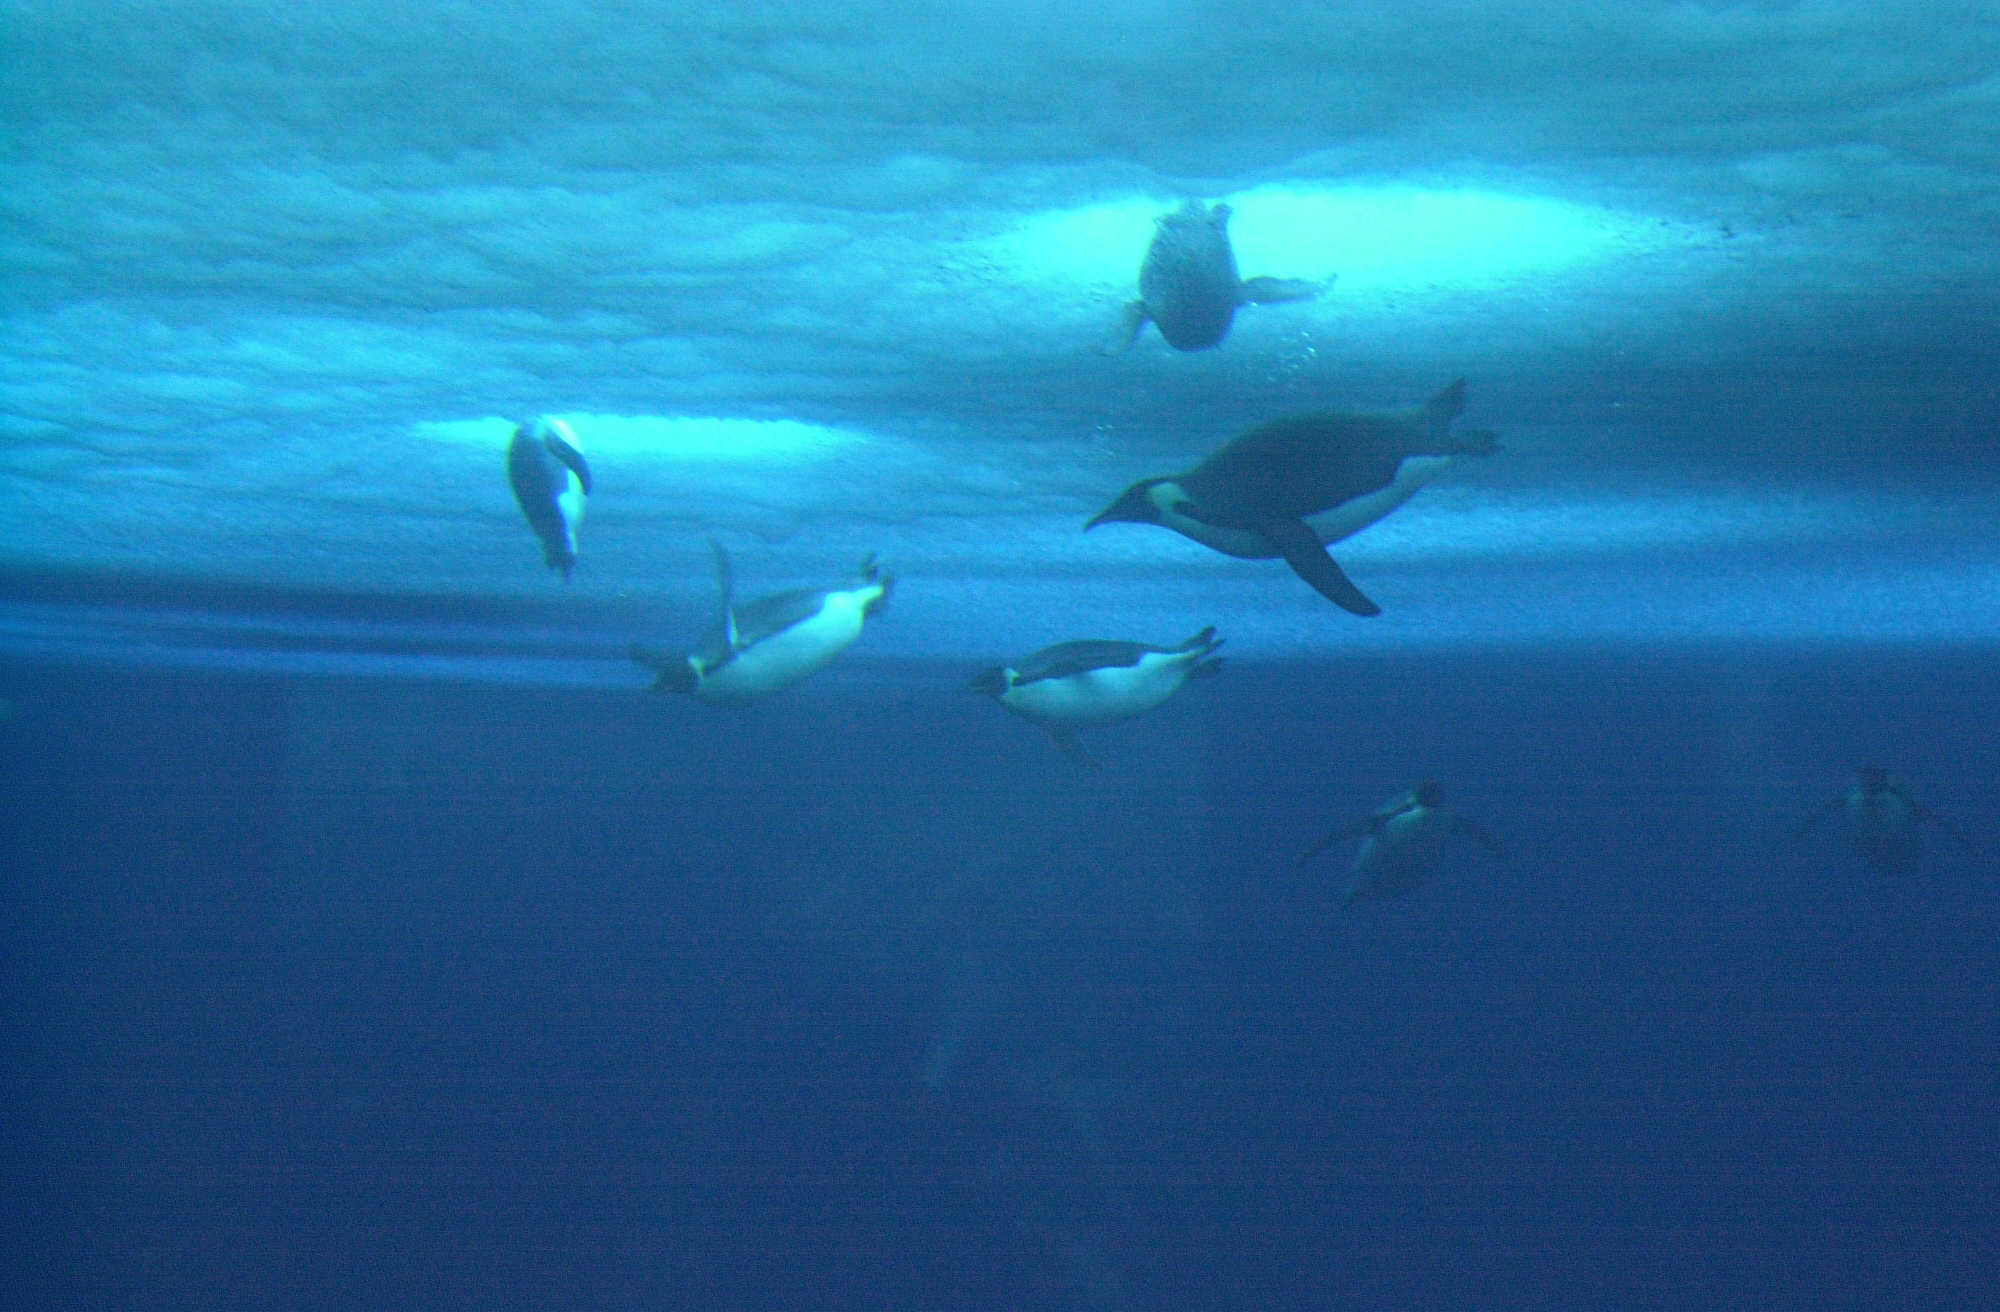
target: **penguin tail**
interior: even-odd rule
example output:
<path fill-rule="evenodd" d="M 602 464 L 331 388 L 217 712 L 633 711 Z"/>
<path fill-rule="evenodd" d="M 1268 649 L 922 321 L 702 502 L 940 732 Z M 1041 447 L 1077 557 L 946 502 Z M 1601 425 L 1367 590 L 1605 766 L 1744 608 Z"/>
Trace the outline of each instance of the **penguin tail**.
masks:
<path fill-rule="evenodd" d="M 896 582 L 896 576 L 876 569 L 871 558 L 864 570 L 863 577 L 867 582 L 879 584 L 881 590 L 878 596 L 868 603 L 864 610 L 864 619 L 872 619 L 886 610 Z"/>
<path fill-rule="evenodd" d="M 1115 355 L 1124 352 L 1134 343 L 1150 317 L 1146 304 L 1142 299 L 1126 303 L 1118 325 L 1098 343 L 1097 352 L 1104 355 Z"/>
<path fill-rule="evenodd" d="M 1187 679 L 1191 681 L 1213 677 L 1223 669 L 1225 659 L 1217 656 L 1200 661 L 1188 671 Z"/>
<path fill-rule="evenodd" d="M 1210 650 L 1222 644 L 1215 637 L 1215 627 L 1208 626 L 1190 637 L 1174 649 L 1177 652 L 1186 652 L 1198 649 Z"/>
<path fill-rule="evenodd" d="M 1448 454 L 1472 457 L 1491 455 L 1503 449 L 1492 430 L 1480 429 L 1467 429 L 1456 432 L 1452 436 L 1456 444 Z"/>
<path fill-rule="evenodd" d="M 664 669 L 673 659 L 670 654 L 660 649 L 648 647 L 635 641 L 627 647 L 628 658 L 635 663 L 658 672 Z"/>
<path fill-rule="evenodd" d="M 657 679 L 650 690 L 657 693 L 694 693 L 697 682 L 694 672 L 683 656 L 634 642 L 628 648 L 628 657 L 634 662 L 657 673 Z"/>
<path fill-rule="evenodd" d="M 1442 388 L 1426 403 L 1425 410 L 1426 416 L 1434 431 L 1442 434 L 1452 421 L 1462 413 L 1465 402 L 1466 380 L 1461 377 Z"/>

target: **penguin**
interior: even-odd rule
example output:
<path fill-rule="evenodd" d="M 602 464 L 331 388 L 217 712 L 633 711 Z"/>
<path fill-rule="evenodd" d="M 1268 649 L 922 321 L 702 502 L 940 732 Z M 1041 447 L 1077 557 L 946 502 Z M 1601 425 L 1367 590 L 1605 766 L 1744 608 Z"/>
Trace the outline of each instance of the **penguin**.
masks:
<path fill-rule="evenodd" d="M 1087 770 L 1099 768 L 1077 740 L 1076 729 L 1123 722 L 1157 706 L 1190 681 L 1215 675 L 1223 659 L 1210 655 L 1223 643 L 1208 626 L 1173 649 L 1115 640 L 1077 640 L 1046 647 L 1010 665 L 981 671 L 966 686 L 966 691 L 990 695 L 1005 708 L 1045 728 L 1061 751 Z"/>
<path fill-rule="evenodd" d="M 560 571 L 567 582 L 577 561 L 575 532 L 592 486 L 591 474 L 574 431 L 561 419 L 543 416 L 515 428 L 507 453 L 507 471 L 512 491 L 531 528 L 543 544 L 546 567 Z"/>
<path fill-rule="evenodd" d="M 1325 543 L 1349 536 L 1391 512 L 1460 457 L 1488 455 L 1500 449 L 1493 433 L 1484 429 L 1450 430 L 1464 406 L 1465 381 L 1461 378 L 1440 390 L 1426 404 L 1395 411 L 1309 413 L 1276 420 L 1247 430 L 1183 474 L 1142 479 L 1084 525 L 1086 532 L 1108 521 L 1160 524 L 1225 554 L 1242 559 L 1283 558 L 1306 583 L 1344 609 L 1361 616 L 1377 616 L 1381 609 L 1353 584 L 1325 550 Z"/>
<path fill-rule="evenodd" d="M 1981 859 L 1971 844 L 1940 816 L 1916 800 L 1901 783 L 1876 766 L 1859 770 L 1854 786 L 1817 809 L 1795 832 L 1794 841 L 1802 840 L 1823 819 L 1837 811 L 1844 811 L 1852 840 L 1863 860 L 1872 868 L 1888 873 L 1902 872 L 1914 865 L 1922 850 L 1921 824 L 1927 819 L 1952 838 L 1975 862 Z"/>
<path fill-rule="evenodd" d="M 1371 814 L 1338 829 L 1303 854 L 1296 864 L 1302 868 L 1315 856 L 1344 839 L 1359 837 L 1363 840 L 1351 866 L 1351 880 L 1342 905 L 1387 899 L 1406 893 L 1429 878 L 1441 860 L 1446 840 L 1457 835 L 1481 844 L 1498 862 L 1506 860 L 1503 849 L 1491 834 L 1466 817 L 1439 807 L 1439 786 L 1433 781 L 1423 781 Z"/>
<path fill-rule="evenodd" d="M 826 666 L 859 637 L 866 621 L 884 609 L 894 583 L 871 555 L 860 565 L 858 584 L 847 589 L 793 590 L 755 600 L 739 608 L 734 604 L 731 561 L 721 544 L 710 539 L 719 578 L 720 618 L 691 652 L 673 653 L 636 644 L 629 649 L 631 660 L 658 673 L 652 691 L 685 693 L 711 705 L 736 706 L 790 687 Z"/>
<path fill-rule="evenodd" d="M 1326 283 L 1265 277 L 1241 280 L 1227 228 L 1232 209 L 1226 204 L 1206 205 L 1192 198 L 1177 209 L 1159 217 L 1140 270 L 1140 299 L 1127 303 L 1121 327 L 1106 344 L 1107 354 L 1128 348 L 1150 318 L 1170 346 L 1187 353 L 1219 346 L 1230 328 L 1236 310 L 1245 303 L 1267 304 L 1309 299 L 1322 293 Z"/>

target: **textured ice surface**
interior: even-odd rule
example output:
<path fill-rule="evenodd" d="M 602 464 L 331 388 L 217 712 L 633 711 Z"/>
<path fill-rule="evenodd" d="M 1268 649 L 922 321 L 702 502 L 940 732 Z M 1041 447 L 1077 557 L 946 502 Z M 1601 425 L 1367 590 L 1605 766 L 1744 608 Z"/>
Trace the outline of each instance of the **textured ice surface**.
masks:
<path fill-rule="evenodd" d="M 172 580 L 273 590 L 521 603 L 487 616 L 607 642 L 694 633 L 711 603 L 704 536 L 734 547 L 747 590 L 834 581 L 872 549 L 903 577 L 895 605 L 856 656 L 988 656 L 1086 634 L 1168 641 L 1215 622 L 1239 655 L 1443 643 L 1749 636 L 1988 640 L 1994 623 L 1994 198 L 2000 194 L 2000 28 L 1983 7 L 1596 5 L 1259 5 L 1241 14 L 1165 0 L 1094 7 L 1088 24 L 1063 5 L 527 6 L 9 5 L 0 352 L 0 562 L 14 579 Z M 1277 565 L 1226 561 L 1160 530 L 1078 527 L 1132 478 L 1179 469 L 1247 424 L 1302 409 L 1410 404 L 1459 374 L 1471 380 L 1469 422 L 1500 430 L 1507 452 L 1456 472 L 1337 554 L 1388 614 L 1368 624 L 1334 612 Z M 1149 335 L 1121 356 L 1093 350 L 1119 319 L 1155 215 L 1186 195 L 1229 200 L 1243 274 L 1337 279 L 1316 301 L 1248 309 L 1219 350 L 1183 356 Z M 544 411 L 573 417 L 599 474 L 571 585 L 546 572 L 500 474 L 507 423 Z M 7 643 L 56 642 L 27 601 L 8 612 Z"/>

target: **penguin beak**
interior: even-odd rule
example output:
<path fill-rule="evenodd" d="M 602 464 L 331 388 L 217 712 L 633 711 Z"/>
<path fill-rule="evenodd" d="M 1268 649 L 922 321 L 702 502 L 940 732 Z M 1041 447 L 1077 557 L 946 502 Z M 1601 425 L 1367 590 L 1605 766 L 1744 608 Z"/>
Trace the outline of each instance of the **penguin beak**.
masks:
<path fill-rule="evenodd" d="M 996 667 L 983 671 L 974 677 L 965 685 L 963 692 L 978 693 L 998 698 L 1007 691 L 1007 680 L 1005 672 L 1002 668 Z"/>

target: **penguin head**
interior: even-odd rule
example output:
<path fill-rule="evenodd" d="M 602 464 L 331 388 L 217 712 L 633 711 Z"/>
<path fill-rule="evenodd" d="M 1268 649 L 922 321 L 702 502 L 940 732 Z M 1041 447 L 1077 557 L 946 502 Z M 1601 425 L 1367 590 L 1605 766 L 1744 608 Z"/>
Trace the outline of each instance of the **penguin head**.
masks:
<path fill-rule="evenodd" d="M 1160 500 L 1153 495 L 1154 489 L 1171 481 L 1162 477 L 1149 479 L 1133 484 L 1114 502 L 1086 523 L 1086 532 L 1103 523 L 1112 522 L 1131 522 L 1149 524 L 1159 524 L 1163 521 Z"/>
<path fill-rule="evenodd" d="M 983 694 L 997 698 L 1005 694 L 1011 688 L 1011 681 L 1007 670 L 1001 667 L 993 667 L 976 674 L 965 686 L 964 691 Z"/>
<path fill-rule="evenodd" d="M 1426 780 L 1418 783 L 1412 790 L 1412 796 L 1416 805 L 1429 809 L 1438 805 L 1440 792 L 1438 782 L 1431 780 Z"/>

